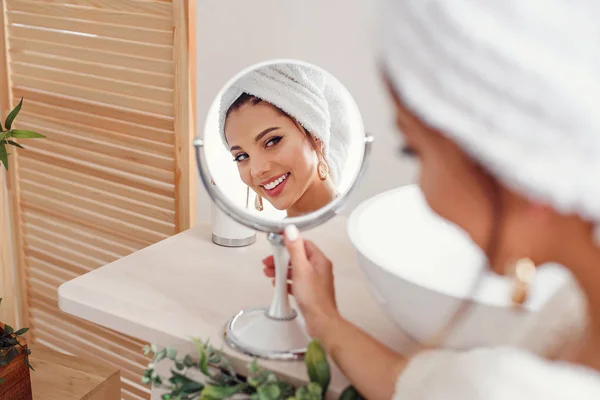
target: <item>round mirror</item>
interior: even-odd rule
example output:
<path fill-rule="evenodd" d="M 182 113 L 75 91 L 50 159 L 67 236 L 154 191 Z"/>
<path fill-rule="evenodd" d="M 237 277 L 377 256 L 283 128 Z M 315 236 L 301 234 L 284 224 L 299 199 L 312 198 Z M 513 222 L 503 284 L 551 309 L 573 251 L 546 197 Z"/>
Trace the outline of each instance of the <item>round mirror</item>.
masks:
<path fill-rule="evenodd" d="M 286 278 L 289 260 L 281 234 L 287 224 L 295 224 L 301 231 L 324 223 L 339 211 L 364 171 L 373 138 L 366 134 L 358 107 L 349 92 L 335 77 L 318 67 L 302 62 L 287 60 L 276 60 L 249 67 L 231 79 L 218 94 L 208 113 L 203 135 L 194 141 L 199 173 L 204 185 L 217 207 L 238 223 L 259 231 L 266 232 L 273 247 L 276 269 L 275 295 L 270 307 L 242 311 L 228 323 L 225 335 L 228 345 L 253 356 L 280 359 L 297 359 L 303 355 L 309 340 L 304 330 L 300 316 L 291 307 L 288 299 Z"/>

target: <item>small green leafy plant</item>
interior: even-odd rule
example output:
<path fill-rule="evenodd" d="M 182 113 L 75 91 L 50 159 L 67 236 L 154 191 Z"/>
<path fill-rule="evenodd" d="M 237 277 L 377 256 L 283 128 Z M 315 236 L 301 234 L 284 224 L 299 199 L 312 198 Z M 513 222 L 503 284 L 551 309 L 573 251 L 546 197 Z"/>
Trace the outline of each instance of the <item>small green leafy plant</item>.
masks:
<path fill-rule="evenodd" d="M 23 328 L 16 331 L 9 325 L 4 325 L 4 328 L 0 327 L 0 368 L 4 367 L 11 363 L 15 357 L 19 355 L 19 347 L 25 352 L 24 361 L 27 366 L 32 370 L 34 370 L 29 361 L 28 356 L 32 353 L 29 349 L 24 347 L 18 339 L 27 332 L 30 328 Z M 0 384 L 4 383 L 4 379 L 0 378 Z M 0 303 L 1 305 L 2 298 L 0 298 Z"/>
<path fill-rule="evenodd" d="M 24 130 L 12 129 L 13 124 L 23 104 L 23 99 L 22 97 L 19 103 L 9 114 L 5 119 L 4 128 L 0 121 L 0 161 L 4 166 L 7 171 L 8 169 L 8 157 L 10 154 L 7 150 L 7 146 L 14 146 L 20 148 L 25 148 L 14 140 L 15 139 L 44 138 L 46 136 L 29 130 Z"/>
<path fill-rule="evenodd" d="M 144 347 L 144 355 L 152 354 L 153 358 L 144 371 L 142 383 L 167 390 L 162 396 L 162 400 L 210 400 L 234 398 L 257 400 L 320 400 L 325 397 L 331 378 L 329 365 L 326 354 L 320 342 L 314 340 L 309 344 L 305 358 L 305 363 L 310 383 L 297 387 L 277 378 L 275 374 L 260 367 L 256 359 L 248 365 L 249 373 L 247 377 L 241 376 L 235 372 L 230 361 L 223 355 L 222 351 L 216 350 L 208 341 L 194 340 L 198 353 L 196 359 L 189 355 L 178 357 L 176 349 L 168 348 L 160 350 L 154 345 Z M 174 364 L 170 377 L 160 377 L 155 368 L 158 363 L 166 359 L 171 360 Z M 364 399 L 351 385 L 340 395 L 340 400 L 355 400 Z M 202 379 L 194 379 L 186 374 L 191 370 L 199 371 Z"/>

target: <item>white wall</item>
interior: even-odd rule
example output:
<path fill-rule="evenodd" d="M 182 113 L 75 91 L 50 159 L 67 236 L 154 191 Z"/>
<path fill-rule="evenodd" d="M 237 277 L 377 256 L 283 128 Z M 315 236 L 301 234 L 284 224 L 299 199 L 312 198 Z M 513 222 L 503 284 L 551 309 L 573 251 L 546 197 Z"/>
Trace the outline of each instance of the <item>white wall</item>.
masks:
<path fill-rule="evenodd" d="M 203 130 L 209 108 L 223 85 L 242 69 L 256 63 L 275 58 L 293 58 L 312 63 L 323 68 L 337 77 L 351 93 L 361 110 L 366 130 L 376 138 L 368 170 L 350 199 L 342 214 L 348 215 L 357 204 L 379 192 L 409 183 L 414 180 L 414 165 L 398 157 L 399 137 L 394 127 L 391 104 L 377 71 L 375 25 L 377 14 L 377 2 L 372 0 L 305 0 L 301 1 L 267 0 L 242 1 L 236 0 L 203 0 L 197 2 L 197 124 L 199 132 Z M 210 222 L 210 201 L 201 183 L 198 183 L 198 223 Z"/>

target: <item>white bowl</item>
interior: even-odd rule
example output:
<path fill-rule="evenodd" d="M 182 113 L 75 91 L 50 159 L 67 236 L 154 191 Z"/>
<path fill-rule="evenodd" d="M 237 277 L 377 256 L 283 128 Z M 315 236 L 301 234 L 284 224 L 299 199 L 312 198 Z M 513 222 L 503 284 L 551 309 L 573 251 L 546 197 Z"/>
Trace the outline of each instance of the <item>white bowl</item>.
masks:
<path fill-rule="evenodd" d="M 511 307 L 510 296 L 511 280 L 488 271 L 484 254 L 462 230 L 442 219 L 429 208 L 418 186 L 409 185 L 380 194 L 364 202 L 353 211 L 349 219 L 348 230 L 351 241 L 358 252 L 359 262 L 370 283 L 373 294 L 398 327 L 418 342 L 424 343 L 430 340 L 444 328 L 464 299 L 472 299 L 474 305 L 464 320 L 456 326 L 441 346 L 461 349 L 481 346 L 509 344 L 514 334 L 529 316 L 539 310 L 555 291 L 568 280 L 568 274 L 564 268 L 556 265 L 547 265 L 539 269 L 528 300 L 524 305 L 524 311 L 520 312 Z M 473 292 L 476 276 L 485 268 L 483 279 Z"/>

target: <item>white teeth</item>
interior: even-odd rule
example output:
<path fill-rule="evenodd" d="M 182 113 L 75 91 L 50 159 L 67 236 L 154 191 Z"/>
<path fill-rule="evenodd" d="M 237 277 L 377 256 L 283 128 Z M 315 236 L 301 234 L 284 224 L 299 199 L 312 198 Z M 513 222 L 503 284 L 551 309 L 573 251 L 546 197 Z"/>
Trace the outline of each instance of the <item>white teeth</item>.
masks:
<path fill-rule="evenodd" d="M 271 190 L 278 186 L 281 183 L 287 178 L 288 174 L 285 174 L 279 178 L 263 186 L 268 190 Z"/>

